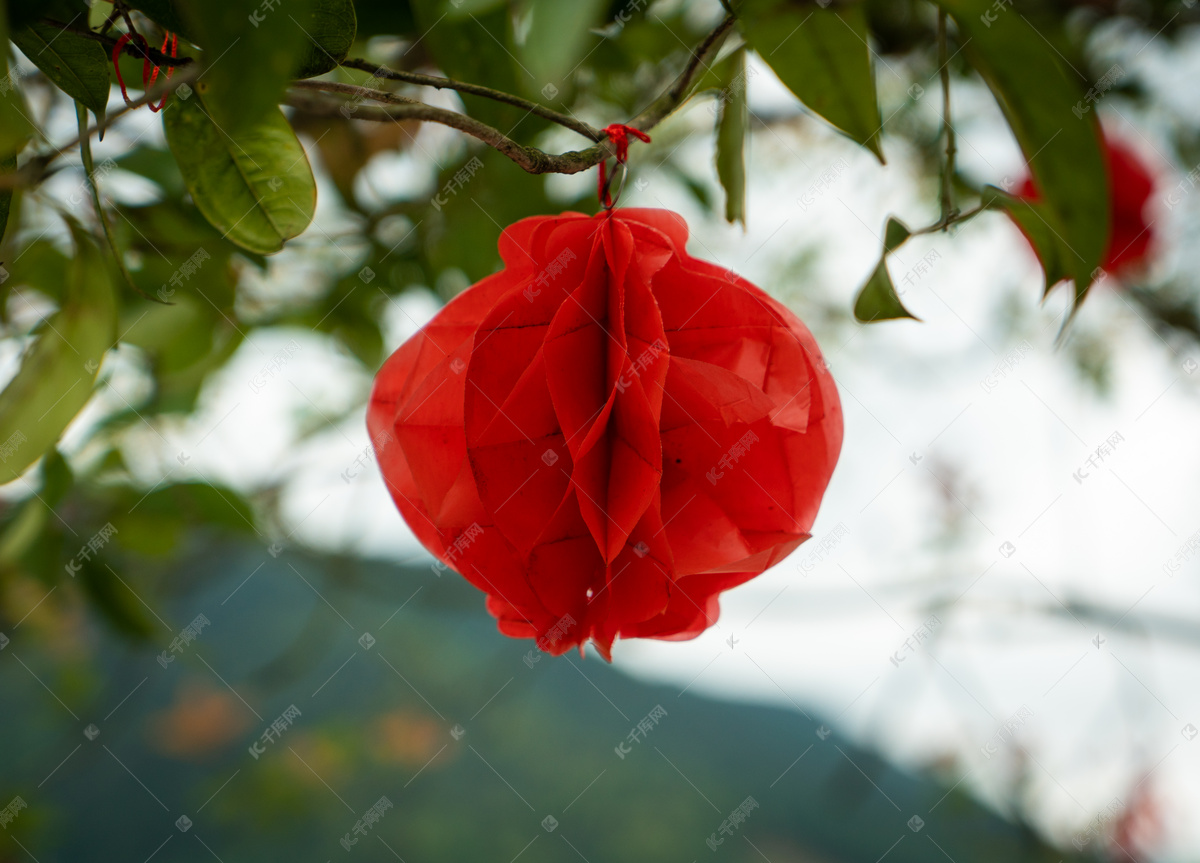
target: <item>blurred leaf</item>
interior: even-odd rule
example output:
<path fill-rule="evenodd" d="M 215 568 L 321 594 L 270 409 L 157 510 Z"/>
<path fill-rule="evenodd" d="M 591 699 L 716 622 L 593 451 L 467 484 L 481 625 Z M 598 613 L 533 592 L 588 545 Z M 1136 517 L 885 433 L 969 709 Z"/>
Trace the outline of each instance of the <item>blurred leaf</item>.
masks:
<path fill-rule="evenodd" d="M 3 240 L 6 230 L 13 200 L 13 191 L 9 189 L 0 190 L 0 240 Z M 16 172 L 17 164 L 15 155 L 0 160 L 0 175 Z"/>
<path fill-rule="evenodd" d="M 305 78 L 320 75 L 335 69 L 350 51 L 356 36 L 356 18 L 353 0 L 313 0 L 312 7 L 306 19 L 300 19 L 302 29 L 307 37 L 308 47 L 296 77 Z"/>
<path fill-rule="evenodd" d="M 873 273 L 861 290 L 855 302 L 854 311 L 855 318 L 863 324 L 882 320 L 906 318 L 918 319 L 907 310 L 901 302 L 891 279 L 884 259 L 880 261 Z"/>
<path fill-rule="evenodd" d="M 508 47 L 510 17 L 507 8 L 497 8 L 485 14 L 471 15 L 461 20 L 453 20 L 446 16 L 444 0 L 410 0 L 423 43 L 439 67 L 448 77 L 467 82 L 480 83 L 505 92 L 516 93 L 522 90 L 543 88 L 544 82 L 528 87 L 535 82 L 531 72 L 519 69 Z M 460 93 L 467 114 L 509 132 L 528 112 L 487 99 Z"/>
<path fill-rule="evenodd" d="M 6 0 L 0 0 L 0 159 L 8 159 L 21 151 L 32 136 L 34 129 L 20 90 L 10 73 L 9 58 L 9 37 L 7 5 Z M 18 8 L 29 9 L 22 4 L 18 4 Z"/>
<path fill-rule="evenodd" d="M 224 0 L 216 4 L 204 0 L 188 0 L 183 6 L 184 17 L 196 42 L 203 50 L 204 76 L 197 90 L 213 97 L 209 103 L 213 116 L 223 131 L 240 141 L 278 106 L 287 83 L 293 76 L 298 65 L 297 59 L 307 52 L 310 40 L 300 22 L 312 20 L 313 0 L 288 0 L 287 4 L 269 6 L 258 0 Z"/>
<path fill-rule="evenodd" d="M 173 372 L 183 369 L 206 356 L 211 348 L 215 316 L 209 306 L 201 304 L 187 295 L 180 295 L 173 306 L 152 306 L 131 310 L 130 314 L 137 313 L 136 318 L 123 326 L 122 343 L 138 347 L 153 356 L 156 372 Z"/>
<path fill-rule="evenodd" d="M 114 5 L 112 0 L 93 0 L 89 10 L 87 25 L 91 30 L 99 30 L 114 10 Z"/>
<path fill-rule="evenodd" d="M 231 136 L 214 124 L 207 110 L 208 102 L 197 94 L 191 100 L 172 99 L 162 115 L 167 139 L 195 204 L 210 223 L 232 241 L 249 250 L 265 254 L 281 250 L 284 241 L 300 234 L 309 225 L 315 212 L 316 185 L 304 150 L 279 108 L 273 106 L 243 132 Z"/>
<path fill-rule="evenodd" d="M 57 449 L 53 447 L 46 455 L 41 465 L 42 481 L 42 488 L 40 492 L 41 501 L 44 506 L 50 508 L 56 507 L 64 498 L 74 482 L 74 475 L 69 465 Z"/>
<path fill-rule="evenodd" d="M 193 409 L 201 387 L 209 374 L 221 368 L 241 342 L 242 336 L 211 304 L 190 294 L 178 293 L 170 306 L 145 304 L 132 308 L 122 324 L 124 335 L 121 342 L 138 347 L 145 352 L 155 383 L 154 395 L 144 409 L 159 413 L 188 412 Z"/>
<path fill-rule="evenodd" d="M 97 115 L 102 115 L 106 108 L 110 87 L 110 61 L 102 45 L 83 36 L 40 23 L 36 23 L 13 33 L 12 41 L 51 81 L 73 99 L 81 103 Z"/>
<path fill-rule="evenodd" d="M 804 105 L 884 160 L 880 140 L 881 123 L 863 7 L 857 3 L 825 8 L 779 0 L 746 0 L 739 22 L 748 43 Z"/>
<path fill-rule="evenodd" d="M 172 495 L 179 509 L 189 521 L 219 527 L 239 533 L 255 533 L 253 509 L 248 501 L 237 492 L 229 488 L 203 482 L 177 483 L 163 491 Z"/>
<path fill-rule="evenodd" d="M 500 262 L 497 244 L 502 227 L 530 215 L 558 211 L 546 197 L 545 184 L 540 178 L 515 169 L 506 157 L 489 148 L 478 155 L 483 164 L 466 186 L 448 197 L 435 218 L 426 218 L 421 228 L 430 265 L 436 273 L 455 267 L 465 273 L 469 284 L 495 271 Z M 462 164 L 451 164 L 439 177 L 439 189 L 455 174 Z M 594 190 L 588 197 L 591 206 L 595 205 Z"/>
<path fill-rule="evenodd" d="M 50 509 L 44 505 L 35 497 L 30 497 L 17 508 L 15 516 L 5 524 L 0 532 L 0 564 L 14 565 L 43 537 L 43 532 L 50 517 Z"/>
<path fill-rule="evenodd" d="M 182 533 L 188 526 L 183 516 L 177 508 L 166 505 L 161 492 L 156 492 L 139 501 L 135 501 L 133 508 L 127 512 L 122 511 L 124 507 L 115 509 L 111 519 L 117 530 L 117 538 L 123 548 L 146 557 L 164 557 L 175 551 Z"/>
<path fill-rule="evenodd" d="M 682 184 L 700 207 L 708 214 L 714 213 L 714 204 L 709 186 L 698 181 L 688 174 L 672 161 L 666 161 L 660 169 Z M 588 201 L 594 200 L 595 194 L 589 190 L 587 197 Z"/>
<path fill-rule="evenodd" d="M 465 18 L 471 15 L 476 15 L 488 12 L 500 6 L 505 5 L 506 0 L 455 0 L 455 2 L 444 0 L 444 10 L 448 19 L 453 20 Z"/>
<path fill-rule="evenodd" d="M 70 490 L 74 482 L 73 472 L 57 449 L 51 449 L 44 458 L 41 467 L 41 489 L 34 495 L 29 496 L 17 511 L 16 516 L 6 523 L 0 533 L 0 563 L 14 564 L 20 561 L 34 569 L 44 569 L 59 566 L 57 536 L 62 534 L 57 515 L 52 522 L 51 516 Z M 49 572 L 42 572 L 42 577 L 49 582 L 56 580 L 57 574 L 51 577 Z"/>
<path fill-rule="evenodd" d="M 294 324 L 319 332 L 326 332 L 332 335 L 371 372 L 377 369 L 384 358 L 384 347 L 379 304 L 385 298 L 373 284 L 367 288 L 356 274 L 339 280 L 322 301 L 302 316 L 279 322 L 283 325 Z"/>
<path fill-rule="evenodd" d="M 1033 247 L 1045 273 L 1044 295 L 1060 282 L 1073 276 L 1069 266 L 1072 253 L 1048 220 L 1055 218 L 1047 204 L 1016 198 L 993 186 L 985 186 L 981 194 L 981 202 L 983 206 L 1001 210 L 1007 213 L 1017 225 Z"/>
<path fill-rule="evenodd" d="M 28 25 L 43 17 L 48 17 L 65 23 L 84 24 L 88 10 L 85 0 L 38 0 L 38 2 L 13 2 L 9 0 L 8 4 L 9 8 L 8 13 L 9 24 L 14 30 Z"/>
<path fill-rule="evenodd" d="M 167 196 L 173 198 L 182 197 L 186 190 L 179 168 L 172 154 L 168 150 L 158 147 L 138 146 L 115 158 L 116 163 L 123 169 L 139 175 L 159 186 Z"/>
<path fill-rule="evenodd" d="M 6 299 L 13 289 L 20 287 L 30 288 L 61 304 L 67 282 L 69 259 L 48 240 L 38 239 L 23 248 L 19 256 L 5 265 L 11 275 L 0 287 L 0 299 Z M 6 309 L 8 302 L 0 302 L 0 309 Z"/>
<path fill-rule="evenodd" d="M 181 539 L 209 528 L 241 534 L 254 533 L 252 507 L 240 494 L 228 488 L 201 482 L 184 482 L 164 485 L 147 493 L 139 489 L 124 487 L 107 508 L 108 517 L 116 529 L 116 540 L 123 549 L 148 557 L 165 557 L 178 550 Z"/>
<path fill-rule="evenodd" d="M 723 82 L 720 99 L 720 112 L 717 126 L 715 155 L 718 177 L 725 192 L 725 220 L 730 223 L 738 221 L 745 227 L 746 170 L 745 163 L 745 145 L 748 121 L 748 110 L 745 75 L 745 49 L 740 49 L 734 54 L 735 60 L 729 67 L 729 78 Z"/>
<path fill-rule="evenodd" d="M 0 395 L 0 483 L 15 479 L 49 449 L 90 398 L 101 358 L 115 338 L 116 307 L 107 264 L 99 250 L 74 220 L 68 220 L 75 242 L 75 258 L 71 261 L 63 306 L 52 318 L 23 359 L 18 373 Z"/>
<path fill-rule="evenodd" d="M 128 5 L 140 11 L 157 23 L 165 30 L 178 34 L 182 38 L 192 42 L 196 41 L 195 32 L 186 18 L 185 3 L 181 0 L 127 0 Z"/>
<path fill-rule="evenodd" d="M 417 29 L 413 10 L 410 2 L 396 2 L 396 0 L 355 0 L 355 8 L 357 23 L 357 37 L 361 42 L 375 35 L 386 34 L 392 36 L 408 37 L 415 40 L 422 34 Z"/>
<path fill-rule="evenodd" d="M 739 60 L 738 55 L 745 52 L 739 49 L 707 67 L 700 73 L 693 85 L 691 96 L 710 90 L 723 90 L 733 78 L 732 67 L 740 63 L 744 65 L 744 59 Z"/>
<path fill-rule="evenodd" d="M 521 62 L 532 74 L 535 81 L 534 90 L 552 86 L 558 89 L 565 89 L 567 85 L 565 79 L 576 70 L 587 49 L 588 44 L 598 38 L 589 32 L 598 21 L 607 4 L 604 0 L 573 0 L 566 2 L 559 0 L 526 0 L 523 12 L 531 16 L 528 34 L 520 50 Z"/>
<path fill-rule="evenodd" d="M 1074 279 L 1076 304 L 1084 297 L 1108 243 L 1110 214 L 1109 187 L 1098 122 L 1094 110 L 1078 118 L 1072 110 L 1084 97 L 1081 86 L 1040 32 L 1022 15 L 1011 12 L 994 13 L 991 0 L 936 0 L 956 21 L 963 44 L 963 53 L 988 84 L 1001 107 L 1029 164 L 1035 186 L 1046 206 L 1040 210 L 1048 229 L 1060 237 L 1065 255 L 1058 263 L 1048 260 L 1048 278 L 1064 272 Z"/>
<path fill-rule="evenodd" d="M 142 605 L 129 587 L 121 581 L 105 563 L 96 559 L 80 560 L 78 578 L 92 603 L 119 632 L 139 640 L 148 638 L 153 633 L 153 626 L 147 618 Z"/>

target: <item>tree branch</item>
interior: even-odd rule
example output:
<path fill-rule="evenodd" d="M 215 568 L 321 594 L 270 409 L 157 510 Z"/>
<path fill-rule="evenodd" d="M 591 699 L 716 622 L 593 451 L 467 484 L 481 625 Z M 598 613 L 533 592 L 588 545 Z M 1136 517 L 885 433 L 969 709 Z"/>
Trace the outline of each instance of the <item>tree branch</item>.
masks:
<path fill-rule="evenodd" d="M 377 77 L 468 93 L 519 107 L 559 124 L 597 143 L 587 149 L 552 155 L 534 147 L 519 144 L 500 131 L 465 114 L 436 107 L 387 91 L 328 81 L 306 80 L 294 82 L 283 103 L 319 116 L 337 116 L 382 122 L 409 120 L 439 123 L 468 134 L 505 155 L 531 174 L 559 173 L 572 174 L 587 170 L 616 152 L 603 132 L 579 120 L 523 98 L 483 86 L 443 78 L 388 69 L 354 58 L 341 65 L 374 73 Z M 666 90 L 627 124 L 644 131 L 651 130 L 684 102 L 701 68 L 709 65 L 737 19 L 728 14 L 698 45 L 685 68 Z M 107 116 L 106 125 L 128 110 L 144 105 L 196 77 L 200 67 L 189 58 L 170 58 L 151 48 L 145 50 L 131 41 L 124 46 L 125 53 L 163 65 L 190 66 L 168 82 L 161 82 L 132 104 Z M 0 189 L 35 184 L 51 161 L 79 144 L 80 138 L 32 159 L 20 172 L 0 176 Z M 114 38 L 45 18 L 50 25 L 101 42 L 111 49 L 117 43 Z M 312 91 L 349 95 L 354 101 L 337 103 L 314 95 Z M 357 103 L 364 99 L 383 103 L 389 107 L 364 106 Z M 100 128 L 95 126 L 83 134 L 92 135 Z"/>
<path fill-rule="evenodd" d="M 305 82 L 307 86 L 295 88 L 285 96 L 284 103 L 317 116 L 350 118 L 380 122 L 394 122 L 409 120 L 438 123 L 468 134 L 500 152 L 529 173 L 575 173 L 591 168 L 612 151 L 607 141 L 583 151 L 554 155 L 517 143 L 493 127 L 464 114 L 418 102 L 400 102 L 404 98 L 381 91 L 373 91 L 376 95 L 366 96 L 373 100 L 400 103 L 387 107 L 365 106 L 352 103 L 339 103 L 313 96 L 304 90 L 325 90 L 329 82 Z"/>
<path fill-rule="evenodd" d="M 359 58 L 349 58 L 341 62 L 341 66 L 371 73 L 373 77 L 442 89 L 449 89 L 490 99 L 517 107 L 570 129 L 594 141 L 602 141 L 605 136 L 601 131 L 573 117 L 545 107 L 537 103 L 512 94 L 479 85 L 456 81 L 443 77 L 390 69 Z"/>
<path fill-rule="evenodd" d="M 296 82 L 285 103 L 320 116 L 337 116 L 382 122 L 413 120 L 439 123 L 466 133 L 499 151 L 529 173 L 537 174 L 552 173 L 573 174 L 589 169 L 615 153 L 613 146 L 603 133 L 580 121 L 516 96 L 489 88 L 438 77 L 390 70 L 357 59 L 342 64 L 376 73 L 380 77 L 460 91 L 525 108 L 599 142 L 588 149 L 551 155 L 539 149 L 519 144 L 497 129 L 464 114 L 432 106 L 381 90 L 319 81 Z M 729 14 L 698 45 L 686 67 L 668 88 L 627 125 L 648 132 L 681 105 L 689 93 L 700 68 L 708 66 L 737 20 Z M 358 98 L 387 103 L 393 107 L 362 106 L 356 103 L 338 105 L 295 90 L 313 90 L 349 94 Z"/>

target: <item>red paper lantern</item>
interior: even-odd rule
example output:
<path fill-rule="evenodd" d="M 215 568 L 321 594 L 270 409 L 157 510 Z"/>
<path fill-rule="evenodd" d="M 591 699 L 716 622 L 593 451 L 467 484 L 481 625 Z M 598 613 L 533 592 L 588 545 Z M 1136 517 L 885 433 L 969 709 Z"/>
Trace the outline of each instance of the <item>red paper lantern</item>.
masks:
<path fill-rule="evenodd" d="M 504 231 L 498 244 L 505 268 L 467 289 L 391 356 L 377 376 L 367 417 L 385 481 L 404 518 L 427 549 L 488 595 L 487 606 L 506 635 L 537 638 L 540 649 L 557 655 L 590 639 L 607 659 L 615 637 L 692 638 L 717 621 L 719 593 L 747 581 L 780 561 L 806 539 L 840 450 L 843 422 L 836 388 L 810 332 L 788 309 L 739 276 L 686 254 L 687 226 L 680 216 L 664 210 L 624 209 L 591 217 L 576 213 L 524 219 Z"/>
<path fill-rule="evenodd" d="M 1104 138 L 1106 163 L 1110 188 L 1110 209 L 1111 223 L 1109 239 L 1101 266 L 1106 272 L 1119 276 L 1135 272 L 1145 265 L 1156 239 L 1152 221 L 1146 218 L 1146 209 L 1155 187 L 1155 177 L 1151 170 L 1137 153 L 1118 139 L 1106 134 Z M 1016 192 L 1017 196 L 1030 200 L 1037 200 L 1039 195 L 1031 179 L 1027 177 Z"/>

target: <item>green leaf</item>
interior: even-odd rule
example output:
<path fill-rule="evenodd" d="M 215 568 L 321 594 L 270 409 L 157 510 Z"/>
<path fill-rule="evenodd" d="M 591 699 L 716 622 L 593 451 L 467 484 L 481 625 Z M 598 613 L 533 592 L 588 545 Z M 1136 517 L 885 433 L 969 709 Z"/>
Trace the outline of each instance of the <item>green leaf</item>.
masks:
<path fill-rule="evenodd" d="M 13 34 L 12 41 L 46 76 L 64 92 L 99 116 L 105 112 L 110 88 L 110 61 L 102 45 L 85 37 L 37 22 Z"/>
<path fill-rule="evenodd" d="M 448 20 L 456 20 L 466 18 L 470 16 L 489 12 L 505 3 L 505 0 L 452 0 L 445 0 L 443 9 Z"/>
<path fill-rule="evenodd" d="M 746 40 L 782 81 L 809 109 L 876 154 L 880 161 L 884 161 L 880 140 L 881 123 L 863 5 L 857 3 L 824 8 L 780 0 L 746 0 L 739 21 Z"/>
<path fill-rule="evenodd" d="M 17 563 L 43 536 L 43 532 L 50 518 L 51 510 L 35 497 L 31 496 L 16 512 L 14 516 L 6 520 L 0 533 L 0 564 L 11 566 Z"/>
<path fill-rule="evenodd" d="M 696 78 L 689 96 L 693 96 L 709 90 L 722 90 L 732 78 L 731 67 L 740 62 L 744 63 L 744 60 L 737 59 L 741 49 L 732 52 L 704 69 Z"/>
<path fill-rule="evenodd" d="M 285 241 L 298 235 L 311 223 L 315 211 L 316 185 L 304 150 L 280 109 L 272 107 L 246 130 L 228 135 L 213 122 L 208 111 L 209 97 L 201 98 L 198 91 L 190 100 L 172 99 L 163 113 L 165 135 L 194 202 L 206 219 L 231 241 L 248 250 L 264 254 L 279 251 Z"/>
<path fill-rule="evenodd" d="M 1076 305 L 1083 298 L 1091 281 L 1091 275 L 1102 259 L 1108 242 L 1110 211 L 1108 180 L 1098 121 L 1093 111 L 1078 118 L 1072 110 L 1084 97 L 1080 81 L 1027 18 L 1013 10 L 996 13 L 990 0 L 936 0 L 956 20 L 965 57 L 984 78 L 999 103 L 1024 154 L 1045 207 L 1039 209 L 1048 229 L 1060 238 L 1065 254 L 1058 266 L 1075 281 Z"/>
<path fill-rule="evenodd" d="M 0 241 L 4 237 L 9 219 L 13 197 L 13 192 L 12 188 L 0 189 Z M 0 160 L 0 176 L 10 174 L 16 171 L 17 167 L 16 156 L 10 156 Z"/>
<path fill-rule="evenodd" d="M 154 630 L 139 599 L 128 585 L 123 583 L 105 563 L 96 559 L 85 559 L 80 562 L 78 577 L 85 591 L 96 609 L 121 633 L 137 640 L 147 640 Z"/>
<path fill-rule="evenodd" d="M 18 86 L 16 73 L 10 75 L 8 14 L 6 0 L 0 0 L 0 160 L 14 156 L 22 150 L 34 133 L 34 127 L 29 117 L 28 110 Z M 18 4 L 18 10 L 28 11 L 26 4 Z"/>
<path fill-rule="evenodd" d="M 167 31 L 178 34 L 181 38 L 194 43 L 196 38 L 189 22 L 186 18 L 185 4 L 179 0 L 133 0 L 127 4 L 140 11 Z"/>
<path fill-rule="evenodd" d="M 1009 215 L 1032 245 L 1045 273 L 1044 296 L 1059 282 L 1073 277 L 1070 267 L 1071 251 L 1050 223 L 1055 217 L 1045 202 L 1033 202 L 1012 196 L 993 186 L 985 186 L 981 194 L 981 204 L 986 207 L 1002 210 Z"/>
<path fill-rule="evenodd" d="M 484 14 L 474 14 L 462 20 L 453 20 L 447 16 L 443 0 L 409 0 L 417 22 L 418 35 L 440 70 L 450 77 L 461 81 L 485 82 L 487 86 L 509 93 L 517 93 L 524 90 L 537 92 L 545 84 L 535 83 L 531 72 L 520 69 L 508 47 L 510 14 L 506 8 L 496 8 Z M 527 115 L 526 111 L 488 99 L 467 94 L 460 94 L 468 115 L 499 128 L 511 129 Z M 543 97 L 552 101 L 553 95 Z"/>
<path fill-rule="evenodd" d="M 295 74 L 299 58 L 306 54 L 310 41 L 301 22 L 310 21 L 315 0 L 293 0 L 270 6 L 259 0 L 225 0 L 215 3 L 204 0 L 187 0 L 181 5 L 194 40 L 203 50 L 204 72 L 200 89 L 207 88 L 213 94 L 212 111 L 221 128 L 236 138 L 278 106 L 287 83 Z"/>
<path fill-rule="evenodd" d="M 748 122 L 747 83 L 745 73 L 745 50 L 740 48 L 734 55 L 734 61 L 729 67 L 729 77 L 723 83 L 719 96 L 719 114 L 716 136 L 716 165 L 719 180 L 725 192 L 725 217 L 729 224 L 739 220 L 745 228 L 746 171 L 745 164 L 745 145 Z"/>
<path fill-rule="evenodd" d="M 566 79 L 578 66 L 586 52 L 589 44 L 597 39 L 590 31 L 609 4 L 603 0 L 526 0 L 524 10 L 531 18 L 528 34 L 520 51 L 521 62 L 535 78 L 535 89 L 551 86 L 565 90 Z"/>
<path fill-rule="evenodd" d="M 95 30 L 99 30 L 115 9 L 112 0 L 93 0 L 89 9 L 87 25 L 89 29 Z"/>
<path fill-rule="evenodd" d="M 894 217 L 889 217 L 885 228 L 884 251 L 885 254 L 889 253 L 900 247 L 911 235 L 911 231 L 904 223 Z"/>
<path fill-rule="evenodd" d="M 81 0 L 38 0 L 32 3 L 27 0 L 8 1 L 8 22 L 13 29 L 19 29 L 41 18 L 46 17 L 65 22 L 83 23 L 82 19 L 87 5 Z"/>
<path fill-rule="evenodd" d="M 883 320 L 907 318 L 919 320 L 904 307 L 887 270 L 886 254 L 879 262 L 871 276 L 861 290 L 855 302 L 854 311 L 855 318 L 862 323 L 868 323 Z"/>
<path fill-rule="evenodd" d="M 327 73 L 336 68 L 349 52 L 355 40 L 357 23 L 353 0 L 315 0 L 306 19 L 301 19 L 302 27 L 309 42 L 305 57 L 295 76 L 301 78 L 308 78 Z"/>
<path fill-rule="evenodd" d="M 5 299 L 14 286 L 20 286 L 34 289 L 60 305 L 63 303 L 70 265 L 68 258 L 49 240 L 39 239 L 25 246 L 20 255 L 13 260 L 5 263 L 11 275 L 0 288 L 0 300 Z"/>
<path fill-rule="evenodd" d="M 26 354 L 16 375 L 0 395 L 0 484 L 16 479 L 52 446 L 90 398 L 102 356 L 114 341 L 116 314 L 115 301 L 107 263 L 98 248 L 73 220 L 69 220 L 76 247 L 67 275 L 66 294 L 62 306 Z"/>
<path fill-rule="evenodd" d="M 46 455 L 41 465 L 42 481 L 41 495 L 43 507 L 55 508 L 64 498 L 74 482 L 74 475 L 68 463 L 57 449 L 52 448 Z"/>
<path fill-rule="evenodd" d="M 23 149 L 33 135 L 34 127 L 28 116 L 28 110 L 20 91 L 16 86 L 4 87 L 9 80 L 0 72 L 0 158 L 12 158 Z"/>

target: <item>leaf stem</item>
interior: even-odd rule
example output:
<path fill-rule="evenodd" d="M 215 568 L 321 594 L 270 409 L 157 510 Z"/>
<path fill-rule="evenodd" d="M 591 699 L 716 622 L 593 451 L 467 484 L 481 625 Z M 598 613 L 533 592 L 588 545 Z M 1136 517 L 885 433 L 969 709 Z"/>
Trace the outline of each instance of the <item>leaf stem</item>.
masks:
<path fill-rule="evenodd" d="M 951 100 L 949 58 L 947 35 L 947 15 L 944 9 L 939 7 L 937 36 L 940 72 L 943 101 L 943 133 L 945 137 L 945 156 L 942 167 L 941 184 L 941 220 L 947 228 L 952 224 L 951 220 L 956 213 L 954 201 L 953 187 L 955 174 L 956 144 L 955 134 L 951 120 Z"/>
<path fill-rule="evenodd" d="M 127 269 L 102 205 L 95 176 L 94 162 L 90 146 L 90 137 L 87 133 L 87 108 L 77 101 L 76 106 L 77 122 L 80 133 L 80 154 L 97 217 L 118 269 L 127 285 L 138 294 L 147 299 L 159 302 L 164 302 L 147 294 L 136 285 Z"/>
<path fill-rule="evenodd" d="M 929 234 L 947 230 L 951 227 L 967 222 L 988 209 L 987 205 L 980 205 L 963 213 L 955 209 L 948 216 L 944 216 L 936 222 L 928 226 L 911 231 L 910 236 Z"/>

